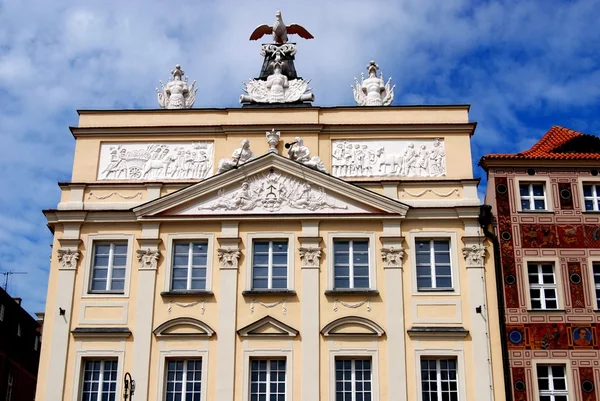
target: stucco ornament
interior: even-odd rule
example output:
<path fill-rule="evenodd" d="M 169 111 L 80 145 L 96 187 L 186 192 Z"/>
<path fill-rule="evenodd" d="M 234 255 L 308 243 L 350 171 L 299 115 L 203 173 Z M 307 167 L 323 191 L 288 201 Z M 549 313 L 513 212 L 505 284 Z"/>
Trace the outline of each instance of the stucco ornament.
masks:
<path fill-rule="evenodd" d="M 370 61 L 369 65 L 366 68 L 368 72 L 368 76 L 365 80 L 364 73 L 361 73 L 361 79 L 360 83 L 355 77 L 355 85 L 352 87 L 356 103 L 360 106 L 389 106 L 393 101 L 395 85 L 391 87 L 391 76 L 386 83 L 384 81 L 382 72 L 378 78 L 377 73 L 379 67 L 374 61 Z"/>
<path fill-rule="evenodd" d="M 145 250 L 137 250 L 137 257 L 140 264 L 140 269 L 156 269 L 158 261 L 160 257 L 160 252 L 157 248 L 153 250 L 149 248 Z"/>
<path fill-rule="evenodd" d="M 75 269 L 79 258 L 80 252 L 79 250 L 74 250 L 67 248 L 62 248 L 57 251 L 61 269 Z"/>
<path fill-rule="evenodd" d="M 339 177 L 369 177 L 373 176 L 394 177 L 437 177 L 446 175 L 445 162 L 445 153 L 443 140 L 437 138 L 430 140 L 417 140 L 408 142 L 403 140 L 376 141 L 372 140 L 358 141 L 332 141 L 332 175 Z"/>
<path fill-rule="evenodd" d="M 276 13 L 276 20 L 272 26 L 265 24 L 258 26 L 253 32 L 250 37 L 250 40 L 257 40 L 266 35 L 273 34 L 273 42 L 279 44 L 284 44 L 288 42 L 288 34 L 296 34 L 305 39 L 311 39 L 315 38 L 303 27 L 297 24 L 292 24 L 287 27 L 283 21 L 281 11 L 277 10 Z"/>
<path fill-rule="evenodd" d="M 318 267 L 319 265 L 321 254 L 321 247 L 300 247 L 299 252 L 303 268 L 304 267 Z"/>
<path fill-rule="evenodd" d="M 392 246 L 381 249 L 382 259 L 384 263 L 384 267 L 401 267 L 403 259 L 404 253 L 404 249 L 401 247 L 396 248 Z"/>
<path fill-rule="evenodd" d="M 219 173 L 230 170 L 236 168 L 245 163 L 253 159 L 254 159 L 254 155 L 250 148 L 250 143 L 248 139 L 243 139 L 241 143 L 241 147 L 235 150 L 232 154 L 232 159 L 221 159 L 219 163 L 218 172 Z"/>
<path fill-rule="evenodd" d="M 188 85 L 188 79 L 184 72 L 178 63 L 171 72 L 172 76 L 165 86 L 162 81 L 159 81 L 162 89 L 155 88 L 158 94 L 158 102 L 161 108 L 166 109 L 180 109 L 191 108 L 195 101 L 197 89 L 195 86 L 196 82 L 195 80 L 190 87 Z"/>
<path fill-rule="evenodd" d="M 296 137 L 295 140 L 288 149 L 288 155 L 291 160 L 301 163 L 309 167 L 322 172 L 327 173 L 327 171 L 321 159 L 317 156 L 310 157 L 310 150 L 303 143 L 303 139 L 300 137 Z"/>
<path fill-rule="evenodd" d="M 279 131 L 275 131 L 274 127 L 271 131 L 266 131 L 266 135 L 267 141 L 269 145 L 269 152 L 272 153 L 278 153 L 277 148 L 276 148 L 279 142 L 280 138 L 280 133 Z"/>
<path fill-rule="evenodd" d="M 311 90 L 308 86 L 309 82 L 302 79 L 290 79 L 282 73 L 282 61 L 280 52 L 276 52 L 275 56 L 275 60 L 269 64 L 273 71 L 265 80 L 257 79 L 250 79 L 245 83 L 243 88 L 245 93 L 240 96 L 240 103 L 291 103 L 309 101 L 314 101 L 314 95 L 309 91 Z"/>
<path fill-rule="evenodd" d="M 484 266 L 484 260 L 486 252 L 485 246 L 478 244 L 474 244 L 471 246 L 463 247 L 462 251 L 468 267 L 480 267 Z"/>
<path fill-rule="evenodd" d="M 224 248 L 218 248 L 218 255 L 220 263 L 221 268 L 238 268 L 238 261 L 241 253 L 239 248 L 229 247 Z"/>
<path fill-rule="evenodd" d="M 335 201 L 330 200 L 322 187 L 315 189 L 306 181 L 301 181 L 290 176 L 280 174 L 271 169 L 269 173 L 253 176 L 242 182 L 239 189 L 228 196 L 223 189 L 219 191 L 219 197 L 205 206 L 199 206 L 198 209 L 218 211 L 234 211 L 278 212 L 282 210 L 293 210 L 324 211 L 338 209 L 347 209 L 346 205 L 338 206 Z"/>

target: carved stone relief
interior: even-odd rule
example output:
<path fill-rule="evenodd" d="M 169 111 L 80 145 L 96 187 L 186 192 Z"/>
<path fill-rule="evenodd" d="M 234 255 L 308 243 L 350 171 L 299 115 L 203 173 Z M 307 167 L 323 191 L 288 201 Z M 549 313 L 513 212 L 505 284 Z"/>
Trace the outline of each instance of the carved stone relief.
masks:
<path fill-rule="evenodd" d="M 299 252 L 302 264 L 302 267 L 318 267 L 319 265 L 321 254 L 321 247 L 300 247 Z"/>
<path fill-rule="evenodd" d="M 401 247 L 397 247 L 389 246 L 391 247 L 382 248 L 381 250 L 382 258 L 384 263 L 384 267 L 401 267 L 403 259 L 404 253 L 404 249 Z"/>
<path fill-rule="evenodd" d="M 98 175 L 98 180 L 146 180 L 157 179 L 162 180 L 203 179 L 213 175 L 213 142 L 185 142 L 173 143 L 168 143 L 102 143 L 101 148 Z"/>
<path fill-rule="evenodd" d="M 437 177 L 446 175 L 444 140 L 438 138 L 429 140 L 375 140 L 353 141 L 332 141 L 332 175 L 339 177 Z"/>
<path fill-rule="evenodd" d="M 215 214 L 272 213 L 338 213 L 351 212 L 358 213 L 367 211 L 346 201 L 342 201 L 332 196 L 322 187 L 314 186 L 302 179 L 270 169 L 269 173 L 260 173 L 249 177 L 240 183 L 234 184 L 217 192 L 217 194 L 181 212 L 183 214 Z"/>
<path fill-rule="evenodd" d="M 224 248 L 218 248 L 218 256 L 220 263 L 220 268 L 238 268 L 238 263 L 241 253 L 239 248 L 229 247 Z"/>
<path fill-rule="evenodd" d="M 76 267 L 80 252 L 79 250 L 72 250 L 68 248 L 62 248 L 57 251 L 61 269 L 75 269 Z"/>
<path fill-rule="evenodd" d="M 149 248 L 145 250 L 137 250 L 137 257 L 140 264 L 140 269 L 156 269 L 158 261 L 160 257 L 160 252 L 157 248 L 153 250 Z"/>
<path fill-rule="evenodd" d="M 484 260 L 486 252 L 486 249 L 484 245 L 473 244 L 472 246 L 463 247 L 462 252 L 468 267 L 480 267 L 484 266 Z"/>

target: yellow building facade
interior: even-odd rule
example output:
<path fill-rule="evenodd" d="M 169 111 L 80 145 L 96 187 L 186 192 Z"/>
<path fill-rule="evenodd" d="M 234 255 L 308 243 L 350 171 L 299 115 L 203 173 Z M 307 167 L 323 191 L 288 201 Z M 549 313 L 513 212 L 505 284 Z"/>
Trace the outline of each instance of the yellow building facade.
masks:
<path fill-rule="evenodd" d="M 79 125 L 70 129 L 76 141 L 72 180 L 61 184 L 61 200 L 56 208 L 44 212 L 54 235 L 37 400 L 123 399 L 126 372 L 136 383 L 133 400 L 305 400 L 505 400 L 492 249 L 479 225 L 478 181 L 473 176 L 469 141 L 476 127 L 468 118 L 468 105 L 419 107 L 296 107 L 168 110 L 80 111 Z"/>

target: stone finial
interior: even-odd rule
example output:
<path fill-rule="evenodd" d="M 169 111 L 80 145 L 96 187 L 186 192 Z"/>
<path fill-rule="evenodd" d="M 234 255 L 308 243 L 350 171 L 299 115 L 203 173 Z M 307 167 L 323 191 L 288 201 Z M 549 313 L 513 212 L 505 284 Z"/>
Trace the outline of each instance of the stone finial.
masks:
<path fill-rule="evenodd" d="M 178 63 L 171 72 L 172 76 L 165 86 L 161 80 L 160 82 L 162 90 L 156 89 L 158 96 L 158 102 L 161 108 L 166 109 L 182 109 L 191 108 L 195 101 L 197 89 L 195 86 L 196 80 L 188 87 L 188 79 Z"/>
<path fill-rule="evenodd" d="M 291 160 L 301 163 L 309 167 L 322 172 L 327 173 L 327 171 L 321 159 L 317 156 L 310 157 L 310 150 L 303 143 L 303 139 L 300 137 L 296 137 L 294 142 L 289 146 L 288 151 L 288 155 Z"/>
<path fill-rule="evenodd" d="M 137 250 L 137 257 L 140 264 L 140 269 L 157 269 L 157 264 L 160 257 L 160 252 L 157 248 L 153 250 L 149 248 L 145 250 Z"/>
<path fill-rule="evenodd" d="M 74 250 L 67 248 L 61 248 L 57 250 L 61 270 L 62 269 L 76 269 L 78 258 L 79 260 L 80 250 Z"/>
<path fill-rule="evenodd" d="M 278 131 L 276 132 L 274 128 L 270 131 L 266 131 L 266 135 L 267 141 L 269 145 L 269 152 L 272 153 L 278 153 L 277 148 L 276 148 L 279 142 L 280 138 L 280 132 Z"/>
<path fill-rule="evenodd" d="M 241 143 L 241 147 L 235 150 L 232 154 L 232 159 L 221 159 L 219 163 L 218 173 L 220 173 L 236 168 L 245 163 L 253 159 L 254 159 L 254 155 L 250 148 L 250 141 L 247 139 L 243 139 Z"/>
<path fill-rule="evenodd" d="M 354 77 L 355 85 L 352 86 L 355 101 L 360 106 L 389 106 L 393 101 L 395 85 L 391 87 L 391 76 L 386 83 L 384 81 L 382 72 L 378 78 L 377 75 L 377 71 L 379 70 L 379 66 L 374 61 L 370 61 L 369 65 L 366 68 L 368 72 L 368 76 L 366 79 L 362 73 L 360 82 Z"/>
<path fill-rule="evenodd" d="M 220 268 L 238 268 L 238 263 L 241 253 L 239 248 L 228 247 L 226 248 L 218 248 L 218 255 L 220 262 Z"/>
<path fill-rule="evenodd" d="M 302 264 L 302 267 L 318 267 L 320 262 L 321 252 L 321 247 L 300 247 L 299 252 Z"/>
<path fill-rule="evenodd" d="M 404 254 L 404 248 L 400 247 L 396 248 L 392 246 L 388 247 L 383 247 L 381 250 L 382 259 L 384 263 L 384 267 L 402 267 L 403 258 Z"/>
<path fill-rule="evenodd" d="M 484 260 L 486 253 L 486 246 L 479 244 L 474 244 L 470 246 L 463 247 L 462 252 L 468 267 L 480 267 L 484 266 Z"/>

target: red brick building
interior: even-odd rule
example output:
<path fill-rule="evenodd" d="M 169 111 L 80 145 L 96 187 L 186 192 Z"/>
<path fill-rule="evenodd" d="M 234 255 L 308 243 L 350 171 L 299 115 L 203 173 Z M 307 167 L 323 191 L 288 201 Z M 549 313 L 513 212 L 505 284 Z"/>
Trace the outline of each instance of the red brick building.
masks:
<path fill-rule="evenodd" d="M 502 297 L 504 321 L 505 355 L 508 359 L 512 394 L 515 400 L 565 400 L 600 401 L 600 213 L 600 138 L 554 125 L 530 150 L 514 154 L 490 154 L 483 157 L 479 163 L 488 173 L 488 183 L 485 203 L 491 205 L 501 261 Z"/>

